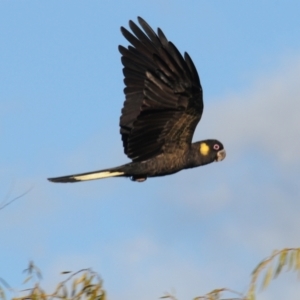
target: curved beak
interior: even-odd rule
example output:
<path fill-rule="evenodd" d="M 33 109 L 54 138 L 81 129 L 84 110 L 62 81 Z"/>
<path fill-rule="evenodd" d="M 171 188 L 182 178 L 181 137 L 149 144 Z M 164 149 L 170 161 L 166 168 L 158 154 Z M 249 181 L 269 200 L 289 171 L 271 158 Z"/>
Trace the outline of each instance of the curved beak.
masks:
<path fill-rule="evenodd" d="M 226 156 L 226 152 L 225 149 L 223 149 L 219 151 L 218 150 L 217 155 L 216 162 L 222 161 Z"/>

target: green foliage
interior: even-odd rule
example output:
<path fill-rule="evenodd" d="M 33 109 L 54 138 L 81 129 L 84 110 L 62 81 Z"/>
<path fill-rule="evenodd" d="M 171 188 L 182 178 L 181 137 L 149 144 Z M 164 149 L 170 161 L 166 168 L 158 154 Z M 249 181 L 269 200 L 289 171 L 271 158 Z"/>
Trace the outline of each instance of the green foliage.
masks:
<path fill-rule="evenodd" d="M 244 297 L 243 294 L 227 288 L 221 288 L 219 289 L 215 289 L 208 293 L 202 296 L 195 297 L 193 300 L 249 300 L 249 298 Z M 225 298 L 227 299 L 221 298 L 225 293 L 233 295 L 238 296 L 238 298 Z M 160 298 L 168 298 L 172 300 L 177 300 L 176 297 L 170 294 L 167 294 L 164 296 Z"/>
<path fill-rule="evenodd" d="M 13 300 L 50 300 L 54 299 L 69 300 L 106 300 L 106 293 L 103 287 L 103 282 L 99 275 L 90 269 L 83 269 L 74 273 L 67 271 L 62 272 L 63 275 L 69 275 L 66 279 L 60 282 L 52 293 L 46 293 L 41 287 L 40 282 L 42 275 L 40 270 L 35 266 L 33 262 L 30 262 L 28 268 L 24 271 L 27 276 L 24 281 L 25 284 L 30 281 L 34 281 L 34 287 L 19 292 L 20 295 L 10 298 Z M 246 294 L 240 293 L 227 288 L 222 288 L 216 289 L 202 296 L 198 296 L 193 300 L 225 300 L 224 295 L 234 296 L 230 298 L 227 297 L 226 300 L 256 300 L 257 285 L 260 284 L 260 289 L 262 290 L 268 287 L 271 281 L 276 278 L 281 274 L 283 270 L 290 271 L 297 271 L 300 275 L 300 248 L 286 248 L 284 249 L 275 251 L 268 257 L 258 264 L 252 273 L 249 288 Z M 13 291 L 9 285 L 0 277 L 0 300 L 7 300 L 5 290 Z M 167 299 L 176 300 L 176 297 L 170 294 L 166 294 L 160 298 Z"/>
<path fill-rule="evenodd" d="M 0 278 L 0 300 L 2 299 L 4 300 L 6 299 L 5 294 L 4 288 L 3 287 L 7 288 L 6 289 L 10 290 L 10 287 L 4 279 Z"/>
<path fill-rule="evenodd" d="M 261 290 L 262 290 L 268 287 L 272 279 L 275 279 L 285 268 L 287 272 L 288 271 L 296 271 L 300 273 L 300 248 L 284 248 L 286 249 L 278 250 L 274 251 L 271 256 L 270 256 L 257 265 L 257 267 L 253 270 L 250 283 L 249 288 L 246 294 L 240 293 L 227 288 L 222 288 L 216 289 L 202 296 L 194 298 L 194 300 L 255 300 L 258 298 L 256 296 L 257 284 L 260 279 L 261 283 Z M 161 298 L 168 298 L 172 300 L 177 300 L 173 295 L 167 294 Z M 227 298 L 223 298 L 226 293 L 234 297 Z"/>
<path fill-rule="evenodd" d="M 251 300 L 255 298 L 255 292 L 257 285 L 258 278 L 263 278 L 261 284 L 261 289 L 264 289 L 268 287 L 272 279 L 275 279 L 285 268 L 287 272 L 288 271 L 298 271 L 300 275 L 300 248 L 285 248 L 281 250 L 275 250 L 272 255 L 265 259 L 256 267 L 252 273 L 252 277 L 248 293 L 248 298 L 251 294 Z M 261 275 L 264 273 L 264 276 Z"/>
<path fill-rule="evenodd" d="M 46 293 L 42 288 L 40 282 L 42 275 L 39 269 L 35 266 L 33 262 L 30 262 L 28 268 L 24 271 L 27 275 L 23 283 L 31 281 L 35 282 L 33 288 L 20 291 L 18 296 L 12 298 L 12 300 L 50 300 L 54 299 L 71 300 L 106 300 L 106 294 L 103 288 L 103 282 L 98 274 L 90 269 L 83 269 L 74 273 L 67 271 L 60 273 L 64 275 L 71 274 L 66 279 L 60 282 L 52 293 Z M 5 296 L 4 290 L 0 285 L 0 299 L 6 299 Z M 1 296 L 1 290 L 3 293 Z"/>

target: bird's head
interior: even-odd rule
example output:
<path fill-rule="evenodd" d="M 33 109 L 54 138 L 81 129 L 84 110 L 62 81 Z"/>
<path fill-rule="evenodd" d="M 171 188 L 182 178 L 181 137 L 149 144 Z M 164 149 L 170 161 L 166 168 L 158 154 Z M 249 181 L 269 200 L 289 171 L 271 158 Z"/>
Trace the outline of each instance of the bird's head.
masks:
<path fill-rule="evenodd" d="M 226 156 L 226 153 L 223 144 L 217 140 L 209 139 L 210 140 L 205 140 L 198 142 L 192 144 L 192 150 L 194 158 L 195 159 L 198 166 L 201 165 L 209 164 L 209 163 L 222 161 Z"/>

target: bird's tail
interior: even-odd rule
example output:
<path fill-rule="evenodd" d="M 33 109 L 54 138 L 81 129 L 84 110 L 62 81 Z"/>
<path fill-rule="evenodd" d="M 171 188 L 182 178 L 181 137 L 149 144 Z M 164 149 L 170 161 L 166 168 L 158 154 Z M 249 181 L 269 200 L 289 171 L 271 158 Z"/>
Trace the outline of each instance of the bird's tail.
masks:
<path fill-rule="evenodd" d="M 73 182 L 84 181 L 93 180 L 111 177 L 122 176 L 128 176 L 125 172 L 124 168 L 126 165 L 118 167 L 115 168 L 102 170 L 91 172 L 72 175 L 60 177 L 52 178 L 48 178 L 49 181 L 53 182 L 57 182 L 64 183 Z"/>

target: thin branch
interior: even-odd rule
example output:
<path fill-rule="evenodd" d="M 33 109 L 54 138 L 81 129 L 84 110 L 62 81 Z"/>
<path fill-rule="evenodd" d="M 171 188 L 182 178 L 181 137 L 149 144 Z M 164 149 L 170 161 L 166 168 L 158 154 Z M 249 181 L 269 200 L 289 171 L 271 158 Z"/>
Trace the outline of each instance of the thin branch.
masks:
<path fill-rule="evenodd" d="M 215 295 L 221 295 L 221 293 L 227 292 L 239 296 L 239 298 L 222 298 L 222 300 L 241 300 L 245 299 L 245 295 L 244 295 L 241 293 L 228 288 L 222 288 L 218 289 L 215 289 L 203 296 L 199 296 L 193 299 L 196 300 L 204 300 L 209 299 L 210 296 Z"/>
<path fill-rule="evenodd" d="M 4 209 L 5 207 L 9 205 L 13 202 L 29 193 L 33 188 L 33 186 L 31 186 L 27 191 L 16 197 L 6 203 L 2 204 L 2 206 L 0 206 L 0 210 Z M 11 193 L 11 190 L 10 190 L 7 195 L 6 198 L 8 195 L 8 198 Z M 5 199 L 3 202 L 2 200 L 2 203 L 6 201 Z"/>
<path fill-rule="evenodd" d="M 2 278 L 0 276 L 0 281 L 7 289 L 11 290 L 11 288 L 7 282 Z"/>

